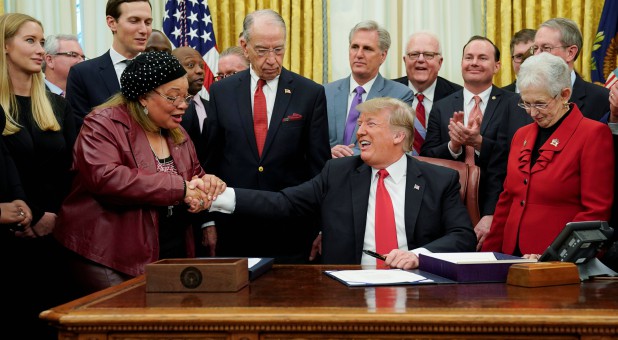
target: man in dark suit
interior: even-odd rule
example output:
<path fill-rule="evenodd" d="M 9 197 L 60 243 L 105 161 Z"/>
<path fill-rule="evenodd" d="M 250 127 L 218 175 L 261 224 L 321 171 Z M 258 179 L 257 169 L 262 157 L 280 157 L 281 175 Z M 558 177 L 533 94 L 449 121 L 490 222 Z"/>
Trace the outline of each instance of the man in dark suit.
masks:
<path fill-rule="evenodd" d="M 462 73 L 464 81 L 464 88 L 443 99 L 434 105 L 429 120 L 426 138 L 421 150 L 421 155 L 426 156 L 447 159 L 452 159 L 478 165 L 481 170 L 481 176 L 479 190 L 479 203 L 482 217 L 475 228 L 480 246 L 491 224 L 494 209 L 498 197 L 488 197 L 487 192 L 487 180 L 485 174 L 487 170 L 489 157 L 494 151 L 499 124 L 509 98 L 512 94 L 497 87 L 492 84 L 493 77 L 498 71 L 500 67 L 500 53 L 498 49 L 489 39 L 479 36 L 473 36 L 464 47 L 462 61 Z M 475 114 L 477 104 L 480 112 Z"/>
<path fill-rule="evenodd" d="M 214 83 L 210 89 L 210 110 L 208 118 L 208 132 L 213 144 L 209 142 L 206 168 L 210 169 L 232 187 L 277 191 L 303 182 L 318 174 L 330 156 L 324 87 L 312 81 L 282 68 L 282 62 L 284 57 L 286 32 L 284 21 L 277 12 L 270 10 L 260 10 L 250 14 L 244 19 L 241 45 L 251 64 L 250 68 Z M 215 218 L 218 236 L 217 255 L 226 256 L 274 257 L 278 263 L 307 263 L 312 243 L 318 233 L 318 223 L 312 219 L 259 219 L 243 216 L 225 216 Z"/>
<path fill-rule="evenodd" d="M 411 105 L 413 100 L 413 94 L 407 87 L 390 80 L 383 78 L 379 72 L 379 68 L 385 60 L 391 43 L 389 32 L 374 21 L 368 20 L 356 24 L 349 33 L 349 62 L 351 70 L 351 75 L 325 85 L 325 89 L 327 101 L 328 125 L 332 158 L 350 156 L 360 153 L 355 136 L 356 122 L 358 112 L 353 109 L 358 103 L 376 97 L 389 97 L 401 99 Z"/>
<path fill-rule="evenodd" d="M 577 104 L 577 105 L 585 117 L 595 120 L 599 120 L 603 115 L 609 111 L 609 91 L 605 88 L 601 86 L 593 84 L 584 80 L 573 70 L 574 64 L 580 54 L 582 47 L 582 37 L 581 32 L 575 22 L 569 19 L 563 18 L 554 18 L 548 20 L 541 24 L 536 33 L 534 44 L 532 48 L 536 54 L 544 52 L 548 52 L 562 58 L 568 65 L 572 71 L 571 76 L 573 88 L 573 92 L 571 96 L 571 101 Z"/>
<path fill-rule="evenodd" d="M 525 28 L 515 33 L 512 38 L 510 42 L 510 48 L 512 63 L 513 68 L 516 75 L 519 73 L 519 69 L 522 63 L 525 59 L 531 55 L 531 47 L 533 47 L 536 30 L 530 29 Z M 508 91 L 516 93 L 520 93 L 516 85 L 516 81 L 502 88 Z"/>
<path fill-rule="evenodd" d="M 66 98 L 72 106 L 78 131 L 81 126 L 83 119 L 94 107 L 103 103 L 113 95 L 120 91 L 120 77 L 127 65 L 127 60 L 131 60 L 144 50 L 151 32 L 152 16 L 150 2 L 146 0 L 108 0 L 106 7 L 106 16 L 107 24 L 113 35 L 113 41 L 110 50 L 97 58 L 91 59 L 73 66 L 70 70 L 67 82 Z"/>
<path fill-rule="evenodd" d="M 418 32 L 411 35 L 408 41 L 403 59 L 406 69 L 406 76 L 392 80 L 402 83 L 407 86 L 412 90 L 415 97 L 412 106 L 416 113 L 423 115 L 425 124 L 422 123 L 421 118 L 414 120 L 417 137 L 415 141 L 416 148 L 413 148 L 413 154 L 418 155 L 426 134 L 428 118 L 434 103 L 461 89 L 461 86 L 438 76 L 443 60 L 442 52 L 440 43 L 438 39 L 434 34 L 427 32 Z M 420 111 L 419 102 L 419 98 L 422 98 L 422 111 Z"/>
<path fill-rule="evenodd" d="M 322 258 L 325 264 L 355 264 L 374 265 L 383 263 L 363 253 L 363 249 L 374 250 L 386 256 L 385 265 L 392 267 L 410 269 L 418 267 L 418 253 L 424 249 L 434 252 L 461 252 L 474 251 L 476 242 L 469 215 L 459 196 L 458 173 L 451 169 L 419 161 L 406 154 L 412 148 L 414 116 L 409 106 L 400 100 L 392 98 L 375 98 L 358 105 L 358 109 L 361 113 L 358 123 L 357 137 L 361 146 L 361 155 L 329 160 L 321 173 L 305 183 L 277 192 L 250 190 L 230 187 L 214 201 L 210 210 L 272 217 L 320 215 L 323 223 Z M 392 210 L 382 209 L 383 190 L 386 190 Z M 385 246 L 381 237 L 389 231 L 397 237 Z M 270 235 L 273 231 L 266 226 L 261 232 Z"/>

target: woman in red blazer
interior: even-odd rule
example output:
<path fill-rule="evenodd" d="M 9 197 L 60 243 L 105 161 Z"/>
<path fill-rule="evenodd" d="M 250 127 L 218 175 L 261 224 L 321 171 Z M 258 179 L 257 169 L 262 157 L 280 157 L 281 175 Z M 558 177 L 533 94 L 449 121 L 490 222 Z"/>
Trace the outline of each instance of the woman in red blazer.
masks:
<path fill-rule="evenodd" d="M 584 117 L 576 105 L 568 102 L 571 94 L 571 71 L 562 59 L 546 52 L 526 59 L 522 65 L 517 80 L 521 93 L 520 105 L 535 121 L 519 129 L 512 139 L 504 188 L 498 201 L 490 231 L 482 247 L 482 251 L 494 251 L 537 259 L 569 221 L 608 220 L 613 199 L 614 159 L 612 136 L 608 126 Z"/>

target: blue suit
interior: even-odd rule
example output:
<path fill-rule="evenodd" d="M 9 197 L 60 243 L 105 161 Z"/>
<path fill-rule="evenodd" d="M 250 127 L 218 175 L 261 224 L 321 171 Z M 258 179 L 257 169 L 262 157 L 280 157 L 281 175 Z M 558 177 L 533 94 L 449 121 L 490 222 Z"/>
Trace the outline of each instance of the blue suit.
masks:
<path fill-rule="evenodd" d="M 92 111 L 92 108 L 103 103 L 113 95 L 120 91 L 120 85 L 110 56 L 109 51 L 99 57 L 76 64 L 71 67 L 67 80 L 66 93 L 66 99 L 70 104 L 76 120 L 76 128 L 78 132 L 85 116 Z"/>
<path fill-rule="evenodd" d="M 327 108 L 329 135 L 330 147 L 343 144 L 343 136 L 349 109 L 348 103 L 348 99 L 350 91 L 350 76 L 325 85 L 325 89 L 327 104 Z M 400 99 L 411 105 L 414 97 L 412 91 L 406 86 L 397 82 L 383 78 L 379 72 L 365 100 L 381 97 L 390 97 Z M 356 144 L 356 127 L 349 142 Z M 355 146 L 355 154 L 359 154 L 360 150 Z"/>

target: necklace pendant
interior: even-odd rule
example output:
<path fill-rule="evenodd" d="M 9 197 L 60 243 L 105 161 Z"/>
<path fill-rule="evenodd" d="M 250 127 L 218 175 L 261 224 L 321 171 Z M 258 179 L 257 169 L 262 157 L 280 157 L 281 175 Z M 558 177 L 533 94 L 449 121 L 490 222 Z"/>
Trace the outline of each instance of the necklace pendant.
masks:
<path fill-rule="evenodd" d="M 169 207 L 168 205 L 168 210 L 166 218 L 167 216 L 168 218 L 172 216 L 173 214 L 173 207 L 171 204 Z"/>

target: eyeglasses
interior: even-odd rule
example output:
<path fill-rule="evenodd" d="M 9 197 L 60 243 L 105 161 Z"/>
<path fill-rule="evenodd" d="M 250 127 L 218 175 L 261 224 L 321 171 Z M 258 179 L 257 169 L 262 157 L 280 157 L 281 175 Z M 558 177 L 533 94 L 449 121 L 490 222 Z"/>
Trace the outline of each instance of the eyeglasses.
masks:
<path fill-rule="evenodd" d="M 424 57 L 424 59 L 429 60 L 433 60 L 436 55 L 440 55 L 440 53 L 436 52 L 410 52 L 412 53 L 408 53 L 407 56 L 410 60 L 418 60 L 422 54 Z"/>
<path fill-rule="evenodd" d="M 534 45 L 530 47 L 530 50 L 531 54 L 535 54 L 537 50 L 541 49 L 541 52 L 546 52 L 551 53 L 552 50 L 556 48 L 565 48 L 569 46 L 553 46 L 555 47 L 549 46 L 541 46 L 543 47 L 535 46 Z"/>
<path fill-rule="evenodd" d="M 58 52 L 53 54 L 53 55 L 58 56 L 60 55 L 65 56 L 72 58 L 81 58 L 82 60 L 86 60 L 86 56 L 78 53 L 76 52 Z"/>
<path fill-rule="evenodd" d="M 277 56 L 281 56 L 284 54 L 285 48 L 283 47 L 277 47 L 275 48 L 270 49 L 262 48 L 253 48 L 256 53 L 259 57 L 263 57 L 271 53 L 271 52 L 275 54 Z"/>
<path fill-rule="evenodd" d="M 233 75 L 237 73 L 238 72 L 231 72 L 233 73 L 221 74 L 215 75 L 213 78 L 214 81 L 219 81 L 223 79 Z"/>
<path fill-rule="evenodd" d="M 545 103 L 528 103 L 520 99 L 519 103 L 517 105 L 525 110 L 529 113 L 532 109 L 534 109 L 538 111 L 543 111 L 547 109 L 552 101 L 556 99 L 559 95 L 555 95 L 549 102 Z"/>
<path fill-rule="evenodd" d="M 525 59 L 527 56 L 524 54 L 515 54 L 517 55 L 513 55 L 512 58 L 513 62 L 518 63 L 522 63 Z"/>
<path fill-rule="evenodd" d="M 168 101 L 175 106 L 179 105 L 183 102 L 188 105 L 190 104 L 194 96 L 188 95 L 185 97 L 179 96 L 173 97 L 165 95 L 155 90 L 152 91 L 156 93 Z"/>

